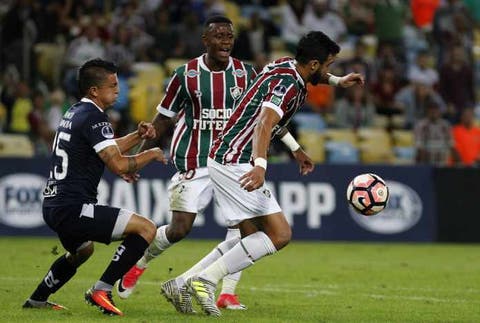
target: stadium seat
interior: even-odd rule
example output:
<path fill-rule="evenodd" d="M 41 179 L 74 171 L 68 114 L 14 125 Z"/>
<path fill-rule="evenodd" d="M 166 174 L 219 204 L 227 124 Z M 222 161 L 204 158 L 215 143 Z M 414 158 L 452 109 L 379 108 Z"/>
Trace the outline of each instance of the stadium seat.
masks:
<path fill-rule="evenodd" d="M 34 148 L 32 143 L 27 135 L 13 134 L 2 134 L 0 137 L 0 157 L 24 157 L 29 158 L 34 156 Z"/>
<path fill-rule="evenodd" d="M 325 147 L 327 158 L 327 163 L 332 164 L 354 164 L 359 162 L 359 153 L 358 148 L 354 147 L 351 143 L 345 142 L 337 142 L 331 141 L 326 143 Z"/>
<path fill-rule="evenodd" d="M 394 162 L 394 164 L 401 165 L 408 165 L 415 164 L 415 155 L 416 151 L 414 147 L 394 147 L 393 149 L 395 157 Z"/>
<path fill-rule="evenodd" d="M 355 133 L 352 129 L 348 129 L 346 128 L 344 129 L 327 129 L 325 132 L 326 139 L 329 141 L 342 142 L 346 142 L 351 144 L 355 147 L 357 145 L 358 141 L 357 135 Z"/>
<path fill-rule="evenodd" d="M 412 131 L 406 130 L 393 130 L 392 133 L 392 138 L 394 146 L 399 147 L 413 147 L 414 145 L 414 135 Z"/>
<path fill-rule="evenodd" d="M 325 136 L 319 132 L 313 131 L 299 131 L 298 136 L 298 142 L 307 153 L 311 157 L 313 161 L 317 163 L 321 163 L 325 161 L 325 146 L 324 148 Z"/>
<path fill-rule="evenodd" d="M 188 60 L 183 58 L 170 58 L 166 60 L 164 64 L 165 68 L 165 71 L 167 76 L 171 76 L 175 69 L 186 63 L 187 63 Z"/>
<path fill-rule="evenodd" d="M 301 131 L 315 131 L 320 132 L 326 130 L 326 124 L 321 115 L 317 113 L 307 112 L 298 112 L 294 115 L 293 119 L 297 125 L 297 129 Z"/>

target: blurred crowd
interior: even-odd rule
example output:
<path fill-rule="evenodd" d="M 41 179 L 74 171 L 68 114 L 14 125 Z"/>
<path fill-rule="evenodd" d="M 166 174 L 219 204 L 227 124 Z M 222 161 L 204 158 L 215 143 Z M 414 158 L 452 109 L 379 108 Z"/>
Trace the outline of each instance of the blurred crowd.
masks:
<path fill-rule="evenodd" d="M 309 86 L 308 102 L 292 123 L 292 132 L 299 136 L 312 133 L 328 137 L 332 129 L 342 129 L 356 137 L 349 147 L 355 154 L 345 154 L 338 162 L 362 162 L 358 135 L 365 129 L 380 129 L 378 133 L 389 138 L 390 150 L 397 158 L 384 157 L 377 162 L 391 162 L 403 158 L 407 161 L 437 165 L 457 165 L 476 166 L 480 161 L 479 95 L 480 73 L 480 0 L 471 0 L 191 0 L 18 0 L 0 2 L 0 135 L 10 133 L 27 135 L 34 144 L 36 155 L 47 155 L 57 126 L 65 110 L 77 99 L 76 70 L 86 60 L 99 57 L 115 61 L 120 68 L 119 77 L 121 92 L 118 102 L 108 112 L 118 136 L 132 129 L 138 120 L 132 110 L 132 89 L 139 64 L 155 64 L 170 74 L 169 61 L 180 62 L 201 55 L 204 50 L 201 39 L 202 24 L 209 15 L 226 14 L 234 23 L 236 42 L 232 56 L 250 62 L 259 70 L 269 61 L 284 56 L 292 56 L 295 44 L 307 30 L 321 30 L 341 45 L 342 51 L 337 61 L 331 68 L 336 76 L 358 71 L 366 76 L 366 85 L 342 90 L 323 85 Z M 412 141 L 402 149 L 395 150 L 395 132 L 406 134 Z M 272 154 L 280 160 L 287 154 L 278 143 L 272 147 Z M 334 152 L 328 150 L 336 145 L 327 145 L 327 155 L 316 158 L 321 162 L 333 161 Z M 166 79 L 159 85 L 164 88 Z"/>

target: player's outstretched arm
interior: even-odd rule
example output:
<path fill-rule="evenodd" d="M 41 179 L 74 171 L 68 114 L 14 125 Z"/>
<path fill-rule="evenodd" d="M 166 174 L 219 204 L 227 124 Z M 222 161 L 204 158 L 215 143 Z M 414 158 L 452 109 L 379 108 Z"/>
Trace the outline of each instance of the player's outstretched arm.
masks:
<path fill-rule="evenodd" d="M 365 84 L 364 76 L 358 73 L 350 73 L 344 76 L 340 77 L 334 75 L 330 73 L 327 73 L 323 79 L 327 81 L 325 83 L 335 86 L 346 88 L 350 87 L 356 84 L 363 85 Z"/>
<path fill-rule="evenodd" d="M 299 166 L 301 175 L 306 175 L 311 172 L 312 172 L 314 168 L 314 164 L 312 160 L 295 139 L 289 132 L 287 128 L 282 127 L 275 133 L 285 145 L 291 150 L 292 154 L 297 162 Z"/>
<path fill-rule="evenodd" d="M 156 136 L 152 138 L 145 138 L 140 147 L 138 151 L 139 153 L 144 151 L 155 147 L 159 147 L 161 138 L 169 128 L 173 127 L 173 121 L 171 118 L 164 115 L 160 113 L 157 113 L 152 122 L 152 124 L 155 130 Z"/>
<path fill-rule="evenodd" d="M 167 160 L 164 155 L 162 150 L 158 147 L 147 150 L 132 156 L 126 156 L 122 155 L 118 147 L 114 145 L 112 146 L 108 146 L 99 152 L 98 154 L 110 171 L 120 176 L 128 174 L 133 174 L 155 159 L 156 160 L 167 164 Z"/>
<path fill-rule="evenodd" d="M 267 150 L 271 139 L 273 127 L 280 121 L 280 117 L 277 112 L 272 109 L 267 107 L 263 107 L 257 124 L 255 127 L 253 138 L 253 152 L 252 156 L 254 160 L 255 167 L 240 178 L 241 187 L 250 192 L 260 187 L 264 184 L 267 164 Z"/>
<path fill-rule="evenodd" d="M 125 153 L 134 147 L 139 144 L 142 139 L 150 139 L 156 137 L 156 131 L 153 125 L 147 122 L 141 121 L 138 125 L 137 130 L 120 138 L 116 139 L 116 142 L 121 153 Z"/>

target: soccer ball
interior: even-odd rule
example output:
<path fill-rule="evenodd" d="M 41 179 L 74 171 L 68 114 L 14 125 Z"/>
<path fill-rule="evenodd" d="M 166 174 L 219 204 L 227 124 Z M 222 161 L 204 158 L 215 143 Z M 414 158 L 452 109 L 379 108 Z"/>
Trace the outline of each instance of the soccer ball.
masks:
<path fill-rule="evenodd" d="M 357 175 L 349 184 L 347 190 L 347 200 L 356 212 L 366 216 L 369 216 L 377 214 L 385 208 L 387 204 L 389 196 L 389 190 L 384 181 L 380 176 L 370 173 Z"/>

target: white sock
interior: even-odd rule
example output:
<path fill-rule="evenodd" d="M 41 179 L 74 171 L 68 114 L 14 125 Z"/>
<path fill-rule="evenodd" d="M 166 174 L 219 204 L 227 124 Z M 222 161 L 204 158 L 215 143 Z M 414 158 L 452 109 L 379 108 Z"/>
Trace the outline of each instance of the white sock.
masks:
<path fill-rule="evenodd" d="M 249 267 L 254 264 L 254 262 L 267 255 L 275 253 L 276 249 L 269 237 L 264 232 L 258 231 L 244 238 L 230 250 L 204 270 L 198 276 L 213 282 L 214 284 L 218 284 L 219 280 L 228 274 L 235 273 Z"/>
<path fill-rule="evenodd" d="M 238 283 L 241 277 L 242 271 L 238 271 L 238 272 L 231 274 L 229 274 L 223 278 L 222 283 L 222 290 L 221 290 L 220 294 L 235 294 L 235 290 Z M 231 238 L 236 238 L 241 239 L 241 234 L 239 229 L 228 228 L 225 240 L 227 240 Z"/>
<path fill-rule="evenodd" d="M 184 285 L 185 281 L 189 278 L 199 273 L 210 265 L 227 252 L 240 241 L 240 237 L 234 237 L 224 241 L 220 243 L 208 254 L 193 266 L 185 272 L 176 278 L 177 285 L 180 287 Z"/>
<path fill-rule="evenodd" d="M 168 241 L 165 230 L 166 232 L 167 225 L 164 225 L 158 228 L 157 227 L 157 232 L 156 236 L 154 240 L 146 250 L 143 256 L 138 260 L 137 265 L 138 267 L 143 269 L 147 267 L 148 262 L 160 255 L 164 251 L 169 248 L 173 244 Z"/>

